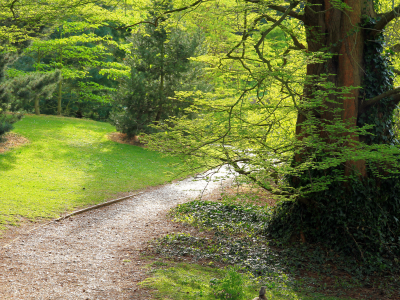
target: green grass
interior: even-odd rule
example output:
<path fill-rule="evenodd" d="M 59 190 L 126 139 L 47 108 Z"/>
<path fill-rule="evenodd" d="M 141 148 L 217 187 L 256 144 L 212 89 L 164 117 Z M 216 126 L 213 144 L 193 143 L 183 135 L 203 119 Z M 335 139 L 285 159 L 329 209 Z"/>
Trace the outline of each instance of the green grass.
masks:
<path fill-rule="evenodd" d="M 143 281 L 141 285 L 152 290 L 152 294 L 155 299 L 194 300 L 202 299 L 206 300 L 225 299 L 252 299 L 257 296 L 261 285 L 258 283 L 262 278 L 257 279 L 248 274 L 240 273 L 231 268 L 220 269 L 196 264 L 178 263 L 163 269 L 157 269 L 153 272 L 152 276 Z M 295 291 L 290 287 L 279 281 L 269 281 L 264 283 L 267 288 L 266 295 L 267 299 L 285 300 L 297 300 L 295 299 L 310 300 L 316 299 L 323 300 L 327 300 L 346 299 L 341 298 L 325 296 L 318 294 L 305 295 Z M 229 298 L 218 297 L 216 291 L 227 288 L 228 285 L 237 290 L 242 292 L 242 296 Z M 157 261 L 153 265 L 157 266 Z"/>
<path fill-rule="evenodd" d="M 160 184 L 172 179 L 166 176 L 166 171 L 177 172 L 168 164 L 178 162 L 177 159 L 164 157 L 159 153 L 135 146 L 116 143 L 107 139 L 107 134 L 116 130 L 109 124 L 87 120 L 49 116 L 25 116 L 20 122 L 16 123 L 14 132 L 20 134 L 29 139 L 30 143 L 0 155 L 0 168 L 1 172 L 0 189 L 0 226 L 6 224 L 18 224 L 21 217 L 30 219 L 58 217 L 62 212 L 69 211 L 75 208 L 103 202 L 119 192 L 126 192 Z"/>

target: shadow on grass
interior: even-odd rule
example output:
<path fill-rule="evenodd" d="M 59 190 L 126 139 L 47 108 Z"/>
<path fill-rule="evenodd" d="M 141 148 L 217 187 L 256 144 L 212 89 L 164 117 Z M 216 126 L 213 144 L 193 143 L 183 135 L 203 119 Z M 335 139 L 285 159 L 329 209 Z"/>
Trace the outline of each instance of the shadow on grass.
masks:
<path fill-rule="evenodd" d="M 10 170 L 16 167 L 17 163 L 17 158 L 15 152 L 8 152 L 6 153 L 0 154 L 0 169 L 2 172 Z"/>
<path fill-rule="evenodd" d="M 164 172 L 170 171 L 177 173 L 169 164 L 176 163 L 176 159 L 164 157 L 159 153 L 135 146 L 118 144 L 109 140 L 107 134 L 115 130 L 110 124 L 78 119 L 49 116 L 26 116 L 23 120 L 15 124 L 15 132 L 31 140 L 29 144 L 0 156 L 0 165 L 2 172 L 2 179 L 0 183 L 0 215 L 7 216 L 19 216 L 33 220 L 37 218 L 55 218 L 61 213 L 85 206 L 102 202 L 119 193 L 132 191 L 164 183 L 170 179 Z"/>

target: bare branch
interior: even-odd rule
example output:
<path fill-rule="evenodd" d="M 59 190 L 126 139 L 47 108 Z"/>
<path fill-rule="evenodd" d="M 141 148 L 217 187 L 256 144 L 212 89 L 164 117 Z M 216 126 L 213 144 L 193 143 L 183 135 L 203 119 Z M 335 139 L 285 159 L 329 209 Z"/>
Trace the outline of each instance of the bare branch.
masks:
<path fill-rule="evenodd" d="M 267 5 L 268 8 L 284 13 L 286 12 L 287 8 L 287 7 L 276 5 Z M 301 21 L 304 21 L 304 15 L 301 15 L 293 11 L 290 11 L 288 15 Z M 245 0 L 245 2 L 255 3 L 257 4 L 263 2 L 259 0 Z"/>
<path fill-rule="evenodd" d="M 268 5 L 267 7 L 272 9 L 283 13 L 285 12 L 287 8 L 285 7 L 274 5 Z M 293 11 L 290 11 L 288 15 L 301 21 L 304 21 L 304 15 L 301 15 Z"/>
<path fill-rule="evenodd" d="M 387 24 L 400 15 L 400 5 L 396 7 L 391 11 L 386 13 L 380 14 L 378 16 L 380 19 L 375 25 L 373 29 L 377 30 L 377 32 L 379 32 L 385 28 Z"/>
<path fill-rule="evenodd" d="M 391 97 L 393 102 L 400 100 L 400 87 L 394 89 L 377 96 L 371 99 L 366 100 L 362 105 L 361 109 L 363 110 L 369 107 L 374 105 L 384 98 Z"/>

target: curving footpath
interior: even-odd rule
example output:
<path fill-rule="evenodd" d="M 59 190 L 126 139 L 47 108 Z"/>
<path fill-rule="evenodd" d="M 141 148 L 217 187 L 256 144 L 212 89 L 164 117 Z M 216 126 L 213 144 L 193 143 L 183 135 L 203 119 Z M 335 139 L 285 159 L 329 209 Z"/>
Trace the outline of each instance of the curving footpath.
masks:
<path fill-rule="evenodd" d="M 52 223 L 24 235 L 7 247 L 0 251 L 0 299 L 100 299 L 148 299 L 143 294 L 139 295 L 136 290 L 136 283 L 144 279 L 146 273 L 142 268 L 145 263 L 140 261 L 139 251 L 145 248 L 149 240 L 174 231 L 174 224 L 166 221 L 163 217 L 169 209 L 179 204 L 200 196 L 202 192 L 209 193 L 230 182 L 230 180 L 215 177 L 226 174 L 227 169 L 214 175 L 214 181 L 207 182 L 191 178 L 154 188 L 149 188 L 141 194 L 120 202 L 94 210 L 88 211 L 56 223 Z"/>

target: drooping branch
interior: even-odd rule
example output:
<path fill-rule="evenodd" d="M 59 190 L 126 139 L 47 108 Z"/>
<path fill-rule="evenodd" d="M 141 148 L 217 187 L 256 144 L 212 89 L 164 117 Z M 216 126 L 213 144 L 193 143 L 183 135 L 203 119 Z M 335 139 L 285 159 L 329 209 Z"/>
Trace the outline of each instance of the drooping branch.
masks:
<path fill-rule="evenodd" d="M 264 19 L 271 22 L 277 23 L 278 21 L 269 16 L 264 14 L 255 19 L 251 27 L 243 33 L 242 39 L 227 53 L 227 57 L 234 59 L 243 59 L 244 57 L 244 51 L 240 57 L 236 56 L 236 57 L 232 56 L 232 54 L 235 50 L 239 48 L 239 46 L 243 44 L 255 29 L 256 25 L 263 19 Z M 306 47 L 298 40 L 294 34 L 292 34 L 288 28 L 282 24 L 277 25 L 291 37 L 295 46 L 289 46 L 289 50 L 297 50 L 306 49 Z"/>
<path fill-rule="evenodd" d="M 295 1 L 297 2 L 292 2 L 285 12 L 279 19 L 280 20 L 275 20 L 271 18 L 271 19 L 275 21 L 273 25 L 268 29 L 264 32 L 262 34 L 259 40 L 255 46 L 254 47 L 260 59 L 264 62 L 266 62 L 259 48 L 262 43 L 268 34 L 274 29 L 280 25 L 284 21 L 287 16 L 292 10 L 295 7 L 299 4 L 299 1 Z M 271 17 L 266 16 L 267 20 Z"/>
<path fill-rule="evenodd" d="M 263 19 L 264 19 L 265 15 L 262 15 L 260 16 L 254 20 L 252 26 L 250 26 L 250 28 L 244 31 L 241 41 L 240 41 L 227 53 L 227 57 L 232 58 L 244 58 L 244 52 L 242 52 L 242 56 L 240 57 L 233 57 L 232 54 L 236 49 L 238 49 L 241 44 L 244 44 L 247 39 L 254 30 L 257 24 Z"/>
<path fill-rule="evenodd" d="M 127 26 L 119 27 L 115 27 L 109 26 L 112 28 L 118 30 L 126 29 L 129 28 L 134 27 L 141 24 L 149 24 L 155 26 L 153 27 L 157 27 L 158 23 L 158 21 L 159 17 L 154 21 L 156 22 L 145 21 L 141 21 Z"/>
<path fill-rule="evenodd" d="M 388 97 L 391 97 L 393 102 L 397 104 L 400 100 L 400 87 L 397 88 L 381 94 L 373 98 L 369 99 L 365 101 L 364 102 L 361 107 L 361 110 L 363 110 L 378 103 L 381 100 Z"/>
<path fill-rule="evenodd" d="M 10 11 L 12 12 L 14 20 L 15 19 L 19 18 L 18 17 L 14 10 L 14 7 L 15 3 L 19 0 L 13 0 L 10 6 Z"/>
<path fill-rule="evenodd" d="M 377 30 L 377 32 L 379 32 L 385 28 L 387 24 L 400 15 L 400 5 L 399 5 L 396 7 L 391 11 L 386 13 L 380 14 L 378 16 L 380 19 L 375 25 L 373 29 Z"/>

